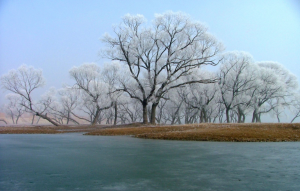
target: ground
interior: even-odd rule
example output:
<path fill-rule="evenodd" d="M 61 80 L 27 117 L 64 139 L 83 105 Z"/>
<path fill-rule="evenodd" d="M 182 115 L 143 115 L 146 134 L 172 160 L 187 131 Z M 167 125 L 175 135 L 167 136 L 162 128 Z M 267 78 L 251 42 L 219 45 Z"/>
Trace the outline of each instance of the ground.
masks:
<path fill-rule="evenodd" d="M 61 126 L 57 127 L 53 126 L 4 126 L 0 127 L 0 134 L 49 134 L 75 132 L 83 132 L 87 135 L 100 135 L 104 136 L 129 135 L 139 138 L 155 139 L 176 140 L 212 141 L 225 141 L 248 142 L 268 142 L 291 141 L 300 141 L 300 123 L 262 123 L 228 124 L 208 123 L 198 124 L 176 125 L 146 125 L 139 123 L 134 123 L 134 124 L 111 126 L 98 125 L 98 126 L 83 125 L 73 126 Z"/>

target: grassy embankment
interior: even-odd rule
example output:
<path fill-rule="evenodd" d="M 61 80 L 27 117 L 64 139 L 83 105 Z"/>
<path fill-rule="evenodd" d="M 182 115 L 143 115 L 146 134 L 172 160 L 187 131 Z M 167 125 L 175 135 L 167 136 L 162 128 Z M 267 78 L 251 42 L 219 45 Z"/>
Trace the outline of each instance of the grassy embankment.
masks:
<path fill-rule="evenodd" d="M 176 140 L 184 140 L 207 141 L 225 141 L 248 142 L 255 142 L 266 141 L 270 142 L 289 141 L 300 141 L 300 124 L 278 123 L 268 123 L 254 124 L 250 123 L 242 124 L 211 124 L 199 124 L 177 125 L 170 126 L 136 127 L 118 128 L 102 129 L 94 131 L 87 133 L 87 135 L 132 135 L 139 138 L 157 139 Z"/>
<path fill-rule="evenodd" d="M 225 141 L 248 142 L 252 142 L 267 141 L 271 142 L 286 141 L 300 141 L 300 123 L 291 124 L 289 123 L 268 123 L 254 124 L 250 123 L 242 124 L 213 124 L 209 123 L 205 124 L 171 125 L 158 126 L 145 125 L 138 123 L 133 124 L 113 126 L 62 126 L 58 127 L 50 126 L 36 126 L 0 127 L 0 134 L 10 133 L 11 134 L 48 134 L 72 132 L 87 132 L 86 135 L 100 135 L 104 136 L 125 135 L 131 135 L 138 138 L 156 139 L 177 140 L 213 141 Z"/>
<path fill-rule="evenodd" d="M 79 125 L 71 126 L 64 125 L 60 126 L 46 125 L 33 126 L 29 125 L 18 125 L 16 126 L 4 126 L 0 127 L 0 134 L 56 134 L 61 133 L 80 132 L 88 132 L 97 130 L 100 128 L 102 128 L 102 126 Z"/>

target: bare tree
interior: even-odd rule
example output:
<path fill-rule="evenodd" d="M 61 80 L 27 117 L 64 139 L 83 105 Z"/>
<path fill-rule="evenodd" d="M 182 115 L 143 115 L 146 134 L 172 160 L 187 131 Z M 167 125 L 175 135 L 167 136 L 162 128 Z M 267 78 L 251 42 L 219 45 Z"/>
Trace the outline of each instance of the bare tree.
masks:
<path fill-rule="evenodd" d="M 52 114 L 47 117 L 49 117 L 54 121 L 60 124 L 64 124 L 66 120 L 67 125 L 71 121 L 76 124 L 80 124 L 73 118 L 72 119 L 71 113 L 75 108 L 77 103 L 77 99 L 78 95 L 76 93 L 74 89 L 65 88 L 58 91 L 59 93 L 59 97 L 57 94 L 57 90 L 53 87 L 51 87 L 46 93 L 41 96 L 41 100 L 38 103 L 41 112 L 46 113 Z"/>
<path fill-rule="evenodd" d="M 272 116 L 275 116 L 277 118 L 277 122 L 279 123 L 281 122 L 280 117 L 281 119 L 282 115 L 286 116 L 286 112 L 288 108 L 289 109 L 293 101 L 289 99 L 272 99 L 268 102 L 274 102 L 272 103 L 267 103 L 270 105 L 274 105 L 272 110 Z"/>
<path fill-rule="evenodd" d="M 21 105 L 22 101 L 22 97 L 20 95 L 16 94 L 8 94 L 7 93 L 6 98 L 8 101 L 8 103 L 4 105 L 4 108 L 6 113 L 12 120 L 13 124 L 18 124 L 18 121 L 21 116 L 25 113 L 25 108 Z"/>
<path fill-rule="evenodd" d="M 56 96 L 57 92 L 55 88 L 53 87 L 51 87 L 47 92 L 42 95 L 41 94 L 41 99 L 36 103 L 37 109 L 40 113 L 45 113 L 45 115 L 53 121 L 54 121 L 59 124 L 64 124 L 64 121 L 65 117 L 62 110 L 63 110 L 63 108 L 61 104 L 58 101 Z"/>
<path fill-rule="evenodd" d="M 59 102 L 61 105 L 61 111 L 59 111 L 60 114 L 67 119 L 67 125 L 71 121 L 77 124 L 79 124 L 76 120 L 72 118 L 72 113 L 77 107 L 79 103 L 79 93 L 76 89 L 68 88 L 70 87 L 66 87 L 64 88 L 59 90 L 58 93 L 60 95 L 60 99 Z"/>
<path fill-rule="evenodd" d="M 300 117 L 300 92 L 297 93 L 297 95 L 296 93 L 292 99 L 292 105 L 291 103 L 292 108 L 292 112 L 294 115 L 293 119 L 291 121 L 292 124 L 293 122 L 296 118 Z"/>
<path fill-rule="evenodd" d="M 298 86 L 297 78 L 280 64 L 275 62 L 259 62 L 258 65 L 259 66 L 258 75 L 256 82 L 255 92 L 253 95 L 253 105 L 254 109 L 253 113 L 252 122 L 261 122 L 261 114 L 270 112 L 276 107 L 278 102 L 272 101 L 273 99 L 282 100 L 283 104 L 285 101 L 283 100 L 287 99 L 293 95 L 295 90 L 297 90 Z"/>
<path fill-rule="evenodd" d="M 226 119 L 227 123 L 231 123 L 230 116 L 230 111 L 237 106 L 241 104 L 245 103 L 245 100 L 237 99 L 245 96 L 247 91 L 254 88 L 253 82 L 256 78 L 255 73 L 251 71 L 254 69 L 252 56 L 245 52 L 229 52 L 224 55 L 224 59 L 222 60 L 222 64 L 220 68 L 219 75 L 220 80 L 219 85 L 221 97 L 221 102 L 225 108 Z M 249 99 L 251 100 L 251 96 Z"/>
<path fill-rule="evenodd" d="M 7 124 L 6 120 L 2 119 L 0 119 L 0 121 L 5 122 L 3 123 Z"/>
<path fill-rule="evenodd" d="M 216 108 L 215 107 L 217 100 L 218 102 L 219 91 L 218 84 L 216 83 L 205 84 L 201 83 L 196 83 L 194 84 L 189 84 L 188 89 L 184 91 L 187 92 L 184 97 L 184 95 L 182 95 L 182 96 L 185 102 L 192 108 L 200 112 L 200 123 L 205 122 L 209 122 L 209 119 L 213 113 L 213 112 Z M 211 73 L 207 71 L 195 75 L 203 76 L 205 78 L 216 78 L 214 73 Z"/>
<path fill-rule="evenodd" d="M 71 114 L 75 116 L 77 118 L 88 122 L 92 124 L 95 120 L 97 124 L 98 122 L 100 125 L 103 118 L 104 114 L 101 109 L 98 114 L 98 118 L 96 115 L 97 111 L 97 107 L 94 103 L 90 98 L 83 95 L 81 95 L 80 98 L 80 100 L 78 108 L 78 112 L 82 113 L 88 116 L 87 118 L 75 113 L 75 111 L 72 111 Z"/>
<path fill-rule="evenodd" d="M 113 103 L 110 98 L 109 93 L 108 85 L 104 82 L 101 76 L 101 70 L 96 64 L 92 63 L 90 64 L 84 64 L 78 67 L 73 67 L 69 72 L 71 76 L 76 82 L 73 88 L 77 89 L 81 91 L 81 95 L 83 96 L 85 101 L 82 103 L 88 104 L 87 108 L 91 110 L 88 111 L 92 111 L 92 116 L 91 114 L 92 120 L 91 124 L 93 125 L 97 124 L 101 111 L 110 108 L 113 104 Z M 90 108 L 91 105 L 94 108 Z"/>
<path fill-rule="evenodd" d="M 184 100 L 180 94 L 179 90 L 178 90 L 172 89 L 174 90 L 170 90 L 165 96 L 165 100 L 166 98 L 168 100 L 163 108 L 162 113 L 162 118 L 164 121 L 164 123 L 179 124 L 181 124 L 181 119 L 185 117 L 185 113 Z"/>
<path fill-rule="evenodd" d="M 122 113 L 119 115 L 121 115 L 126 119 L 124 120 L 130 123 L 136 122 L 140 122 L 142 118 L 142 108 L 140 104 L 134 100 L 132 99 L 127 99 L 125 95 L 122 99 L 123 100 L 120 104 L 120 108 L 119 113 Z"/>
<path fill-rule="evenodd" d="M 42 71 L 34 68 L 32 66 L 22 65 L 17 70 L 13 70 L 9 71 L 9 73 L 2 76 L 1 78 L 1 82 L 2 88 L 19 95 L 23 98 L 23 102 L 20 104 L 23 106 L 29 111 L 35 113 L 35 115 L 39 116 L 44 119 L 48 120 L 51 123 L 56 126 L 60 125 L 54 121 L 45 114 L 41 113 L 42 112 L 37 111 L 34 103 L 32 99 L 32 92 L 36 89 L 43 86 L 45 83 L 45 81 L 42 75 Z"/>
<path fill-rule="evenodd" d="M 122 101 L 123 100 L 119 98 L 122 96 L 122 92 L 116 91 L 117 87 L 120 81 L 121 72 L 119 62 L 114 61 L 110 63 L 105 65 L 103 70 L 102 72 L 103 80 L 107 85 L 108 83 L 108 89 L 109 95 L 112 101 L 113 105 L 113 109 L 114 109 L 113 113 L 114 117 L 114 125 L 118 124 L 117 123 L 118 115 L 118 108 Z"/>
<path fill-rule="evenodd" d="M 107 58 L 120 61 L 127 66 L 127 70 L 131 79 L 122 83 L 118 90 L 126 92 L 130 97 L 139 101 L 143 107 L 143 122 L 148 123 L 147 108 L 148 103 L 152 101 L 151 123 L 155 123 L 156 108 L 161 98 L 170 90 L 187 84 L 196 83 L 205 83 L 214 82 L 214 79 L 194 79 L 190 81 L 178 81 L 183 77 L 188 75 L 202 65 L 216 65 L 219 61 L 215 61 L 215 56 L 221 51 L 222 47 L 213 36 L 208 33 L 206 27 L 198 22 L 193 21 L 186 15 L 182 13 L 168 12 L 156 15 L 152 26 L 144 26 L 145 20 L 142 15 L 124 15 L 122 23 L 117 27 L 113 29 L 116 37 L 112 37 L 106 34 L 102 40 L 107 44 L 107 48 L 102 51 L 102 55 Z"/>
<path fill-rule="evenodd" d="M 160 124 L 162 123 L 163 117 L 165 114 L 164 115 L 164 110 L 166 105 L 169 100 L 167 99 L 162 99 L 159 103 L 157 107 L 158 109 L 158 110 L 156 118 L 157 123 Z"/>

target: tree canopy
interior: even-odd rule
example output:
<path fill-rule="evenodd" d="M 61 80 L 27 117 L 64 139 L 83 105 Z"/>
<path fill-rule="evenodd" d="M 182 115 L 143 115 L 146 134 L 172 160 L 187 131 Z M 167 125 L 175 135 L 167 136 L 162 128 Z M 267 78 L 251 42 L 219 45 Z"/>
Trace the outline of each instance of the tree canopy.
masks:
<path fill-rule="evenodd" d="M 188 15 L 181 13 L 168 12 L 161 14 L 156 14 L 153 22 L 148 26 L 146 20 L 142 15 L 132 15 L 128 14 L 124 16 L 122 22 L 114 28 L 114 37 L 106 33 L 102 40 L 106 44 L 106 48 L 101 52 L 103 56 L 110 59 L 119 61 L 127 66 L 128 73 L 132 78 L 130 83 L 122 83 L 118 89 L 129 94 L 131 98 L 139 100 L 143 106 L 143 119 L 144 123 L 148 122 L 146 108 L 149 102 L 153 102 L 151 122 L 155 124 L 155 111 L 160 99 L 171 89 L 177 88 L 186 84 L 197 83 L 211 83 L 216 79 L 199 79 L 195 78 L 188 80 L 184 77 L 189 75 L 203 65 L 217 65 L 220 61 L 217 57 L 218 53 L 223 50 L 222 44 L 216 40 L 214 36 L 207 32 L 207 28 L 199 22 L 192 20 Z"/>

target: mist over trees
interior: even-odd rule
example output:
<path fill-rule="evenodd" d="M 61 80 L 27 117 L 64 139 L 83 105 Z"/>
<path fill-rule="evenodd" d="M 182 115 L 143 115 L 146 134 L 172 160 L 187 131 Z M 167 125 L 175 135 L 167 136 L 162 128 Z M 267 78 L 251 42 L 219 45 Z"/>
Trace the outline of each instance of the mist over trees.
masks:
<path fill-rule="evenodd" d="M 298 82 L 296 76 L 286 69 L 279 63 L 270 61 L 256 62 L 250 53 L 241 51 L 225 52 L 223 46 L 214 36 L 210 34 L 205 26 L 182 13 L 167 12 L 155 15 L 155 19 L 149 24 L 142 15 L 125 15 L 120 24 L 114 27 L 114 34 L 105 34 L 101 41 L 107 46 L 99 52 L 103 57 L 111 60 L 110 63 L 99 65 L 92 63 L 87 63 L 71 68 L 69 74 L 74 83 L 57 90 L 52 88 L 38 99 L 33 99 L 32 92 L 36 89 L 42 87 L 45 83 L 41 70 L 25 65 L 2 76 L 1 81 L 2 88 L 10 92 L 6 97 L 8 102 L 0 108 L 16 125 L 24 113 L 29 113 L 33 115 L 32 124 L 35 116 L 45 119 L 55 125 L 88 123 L 93 125 L 100 124 L 121 124 L 139 122 L 155 124 L 212 123 L 243 123 L 247 121 L 261 122 L 262 116 L 268 114 L 276 118 L 280 123 L 280 118 L 287 110 L 293 114 L 292 123 L 300 114 Z M 205 65 L 218 66 L 217 71 L 207 71 Z"/>
<path fill-rule="evenodd" d="M 121 24 L 114 28 L 114 36 L 106 34 L 102 40 L 108 47 L 101 52 L 103 56 L 110 59 L 119 61 L 126 66 L 128 74 L 131 76 L 130 83 L 121 82 L 117 90 L 125 92 L 132 98 L 140 102 L 143 108 L 143 122 L 148 123 L 147 108 L 150 101 L 152 105 L 150 119 L 151 123 L 155 123 L 156 109 L 159 102 L 169 90 L 193 83 L 209 83 L 214 82 L 214 79 L 197 79 L 198 75 L 191 79 L 183 77 L 191 74 L 202 65 L 216 65 L 219 61 L 215 57 L 222 49 L 222 45 L 211 35 L 207 32 L 207 28 L 200 23 L 192 20 L 184 14 L 180 13 L 167 12 L 163 14 L 157 14 L 151 26 L 147 26 L 145 18 L 141 15 L 125 15 Z"/>
<path fill-rule="evenodd" d="M 26 112 L 34 113 L 35 115 L 47 120 L 54 125 L 58 125 L 57 123 L 47 116 L 47 112 L 45 115 L 44 113 L 46 109 L 47 108 L 45 108 L 41 110 L 39 108 L 39 103 L 35 103 L 33 99 L 32 98 L 32 92 L 36 89 L 43 86 L 45 83 L 45 81 L 42 75 L 42 71 L 34 68 L 30 66 L 22 65 L 17 70 L 13 70 L 9 71 L 9 73 L 2 76 L 1 78 L 1 82 L 2 88 L 3 88 L 21 97 L 18 104 L 16 105 L 20 105 L 24 107 Z"/>

